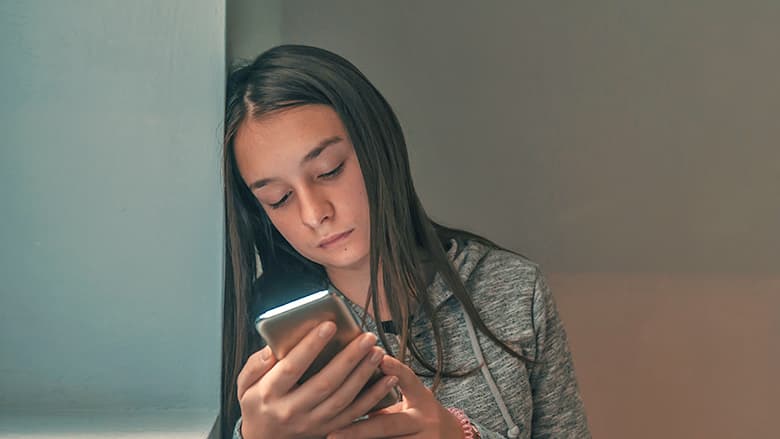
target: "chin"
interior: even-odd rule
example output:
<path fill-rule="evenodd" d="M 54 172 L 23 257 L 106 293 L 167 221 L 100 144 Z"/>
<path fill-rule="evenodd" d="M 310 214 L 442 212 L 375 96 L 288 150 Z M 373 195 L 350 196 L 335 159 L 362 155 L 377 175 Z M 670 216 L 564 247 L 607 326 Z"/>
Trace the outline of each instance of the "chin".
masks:
<path fill-rule="evenodd" d="M 334 255 L 325 255 L 320 263 L 327 268 L 342 269 L 355 269 L 360 267 L 369 263 L 369 257 L 368 253 L 362 254 L 362 252 L 355 252 L 350 249 L 344 250 L 343 248 L 335 251 L 342 254 Z"/>

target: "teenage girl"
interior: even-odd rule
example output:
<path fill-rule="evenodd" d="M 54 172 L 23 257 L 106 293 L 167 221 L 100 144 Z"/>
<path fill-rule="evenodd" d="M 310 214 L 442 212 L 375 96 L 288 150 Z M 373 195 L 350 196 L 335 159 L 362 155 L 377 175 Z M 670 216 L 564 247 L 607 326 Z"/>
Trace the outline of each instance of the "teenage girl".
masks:
<path fill-rule="evenodd" d="M 413 187 L 404 135 L 390 105 L 354 65 L 331 52 L 307 46 L 286 45 L 273 48 L 230 74 L 227 86 L 223 167 L 224 176 L 226 237 L 222 401 L 222 436 L 248 439 L 327 438 L 549 438 L 590 438 L 565 333 L 552 297 L 536 264 L 483 238 L 433 222 L 426 213 Z M 254 332 L 250 304 L 264 294 L 264 278 L 320 275 L 364 321 L 364 333 L 340 352 L 325 368 L 299 386 L 298 379 L 336 331 L 333 322 L 322 322 L 285 357 L 278 361 Z M 401 402 L 365 417 L 365 413 L 394 386 L 404 395 Z M 357 396 L 377 366 L 387 376 Z"/>

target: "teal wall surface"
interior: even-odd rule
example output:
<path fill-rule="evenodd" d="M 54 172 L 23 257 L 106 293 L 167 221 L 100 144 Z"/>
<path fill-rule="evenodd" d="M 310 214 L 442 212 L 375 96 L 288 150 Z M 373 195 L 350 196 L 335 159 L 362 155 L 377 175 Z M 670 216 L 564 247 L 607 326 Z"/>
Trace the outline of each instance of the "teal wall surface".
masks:
<path fill-rule="evenodd" d="M 0 410 L 205 408 L 218 407 L 220 357 L 222 253 L 222 206 L 219 176 L 219 140 L 223 110 L 225 43 L 225 1 L 1 1 L 0 6 L 0 252 Z"/>

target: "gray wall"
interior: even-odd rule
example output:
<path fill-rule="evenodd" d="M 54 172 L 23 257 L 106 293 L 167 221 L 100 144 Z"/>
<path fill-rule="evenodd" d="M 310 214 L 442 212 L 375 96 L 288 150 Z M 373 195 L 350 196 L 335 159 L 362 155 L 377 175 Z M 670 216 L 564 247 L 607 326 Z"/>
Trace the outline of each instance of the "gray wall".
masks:
<path fill-rule="evenodd" d="M 341 53 L 363 70 L 395 107 L 407 135 L 416 185 L 430 213 L 439 220 L 478 231 L 541 262 L 548 270 L 574 272 L 689 272 L 780 273 L 780 201 L 780 127 L 776 120 L 780 109 L 780 3 L 764 1 L 697 1 L 665 3 L 634 1 L 550 2 L 378 2 L 289 0 L 283 4 L 283 41 L 318 45 Z"/>
<path fill-rule="evenodd" d="M 29 408 L 37 412 L 48 409 L 189 408 L 215 409 L 218 405 L 219 379 L 222 233 L 218 159 L 224 83 L 224 2 L 218 1 L 111 1 L 43 2 L 3 1 L 0 5 L 0 47 L 4 66 L 0 70 L 0 244 L 0 411 Z"/>
<path fill-rule="evenodd" d="M 281 24 L 282 7 L 281 0 L 227 0 L 227 12 L 226 47 L 228 62 L 250 60 L 254 58 L 262 51 L 281 43 Z"/>

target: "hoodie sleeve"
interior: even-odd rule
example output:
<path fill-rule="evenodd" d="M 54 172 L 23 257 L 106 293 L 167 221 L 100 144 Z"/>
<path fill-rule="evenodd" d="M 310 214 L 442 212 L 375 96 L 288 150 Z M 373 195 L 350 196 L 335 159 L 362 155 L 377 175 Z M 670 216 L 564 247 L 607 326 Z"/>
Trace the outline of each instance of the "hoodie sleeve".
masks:
<path fill-rule="evenodd" d="M 476 427 L 479 433 L 481 439 L 507 439 L 507 437 L 499 433 L 487 429 L 477 422 L 471 421 L 472 425 Z"/>
<path fill-rule="evenodd" d="M 536 363 L 530 366 L 530 381 L 533 397 L 532 438 L 590 438 L 584 407 L 579 392 L 565 330 L 561 321 L 552 295 L 541 272 L 537 268 L 533 302 L 533 321 L 535 337 Z"/>

